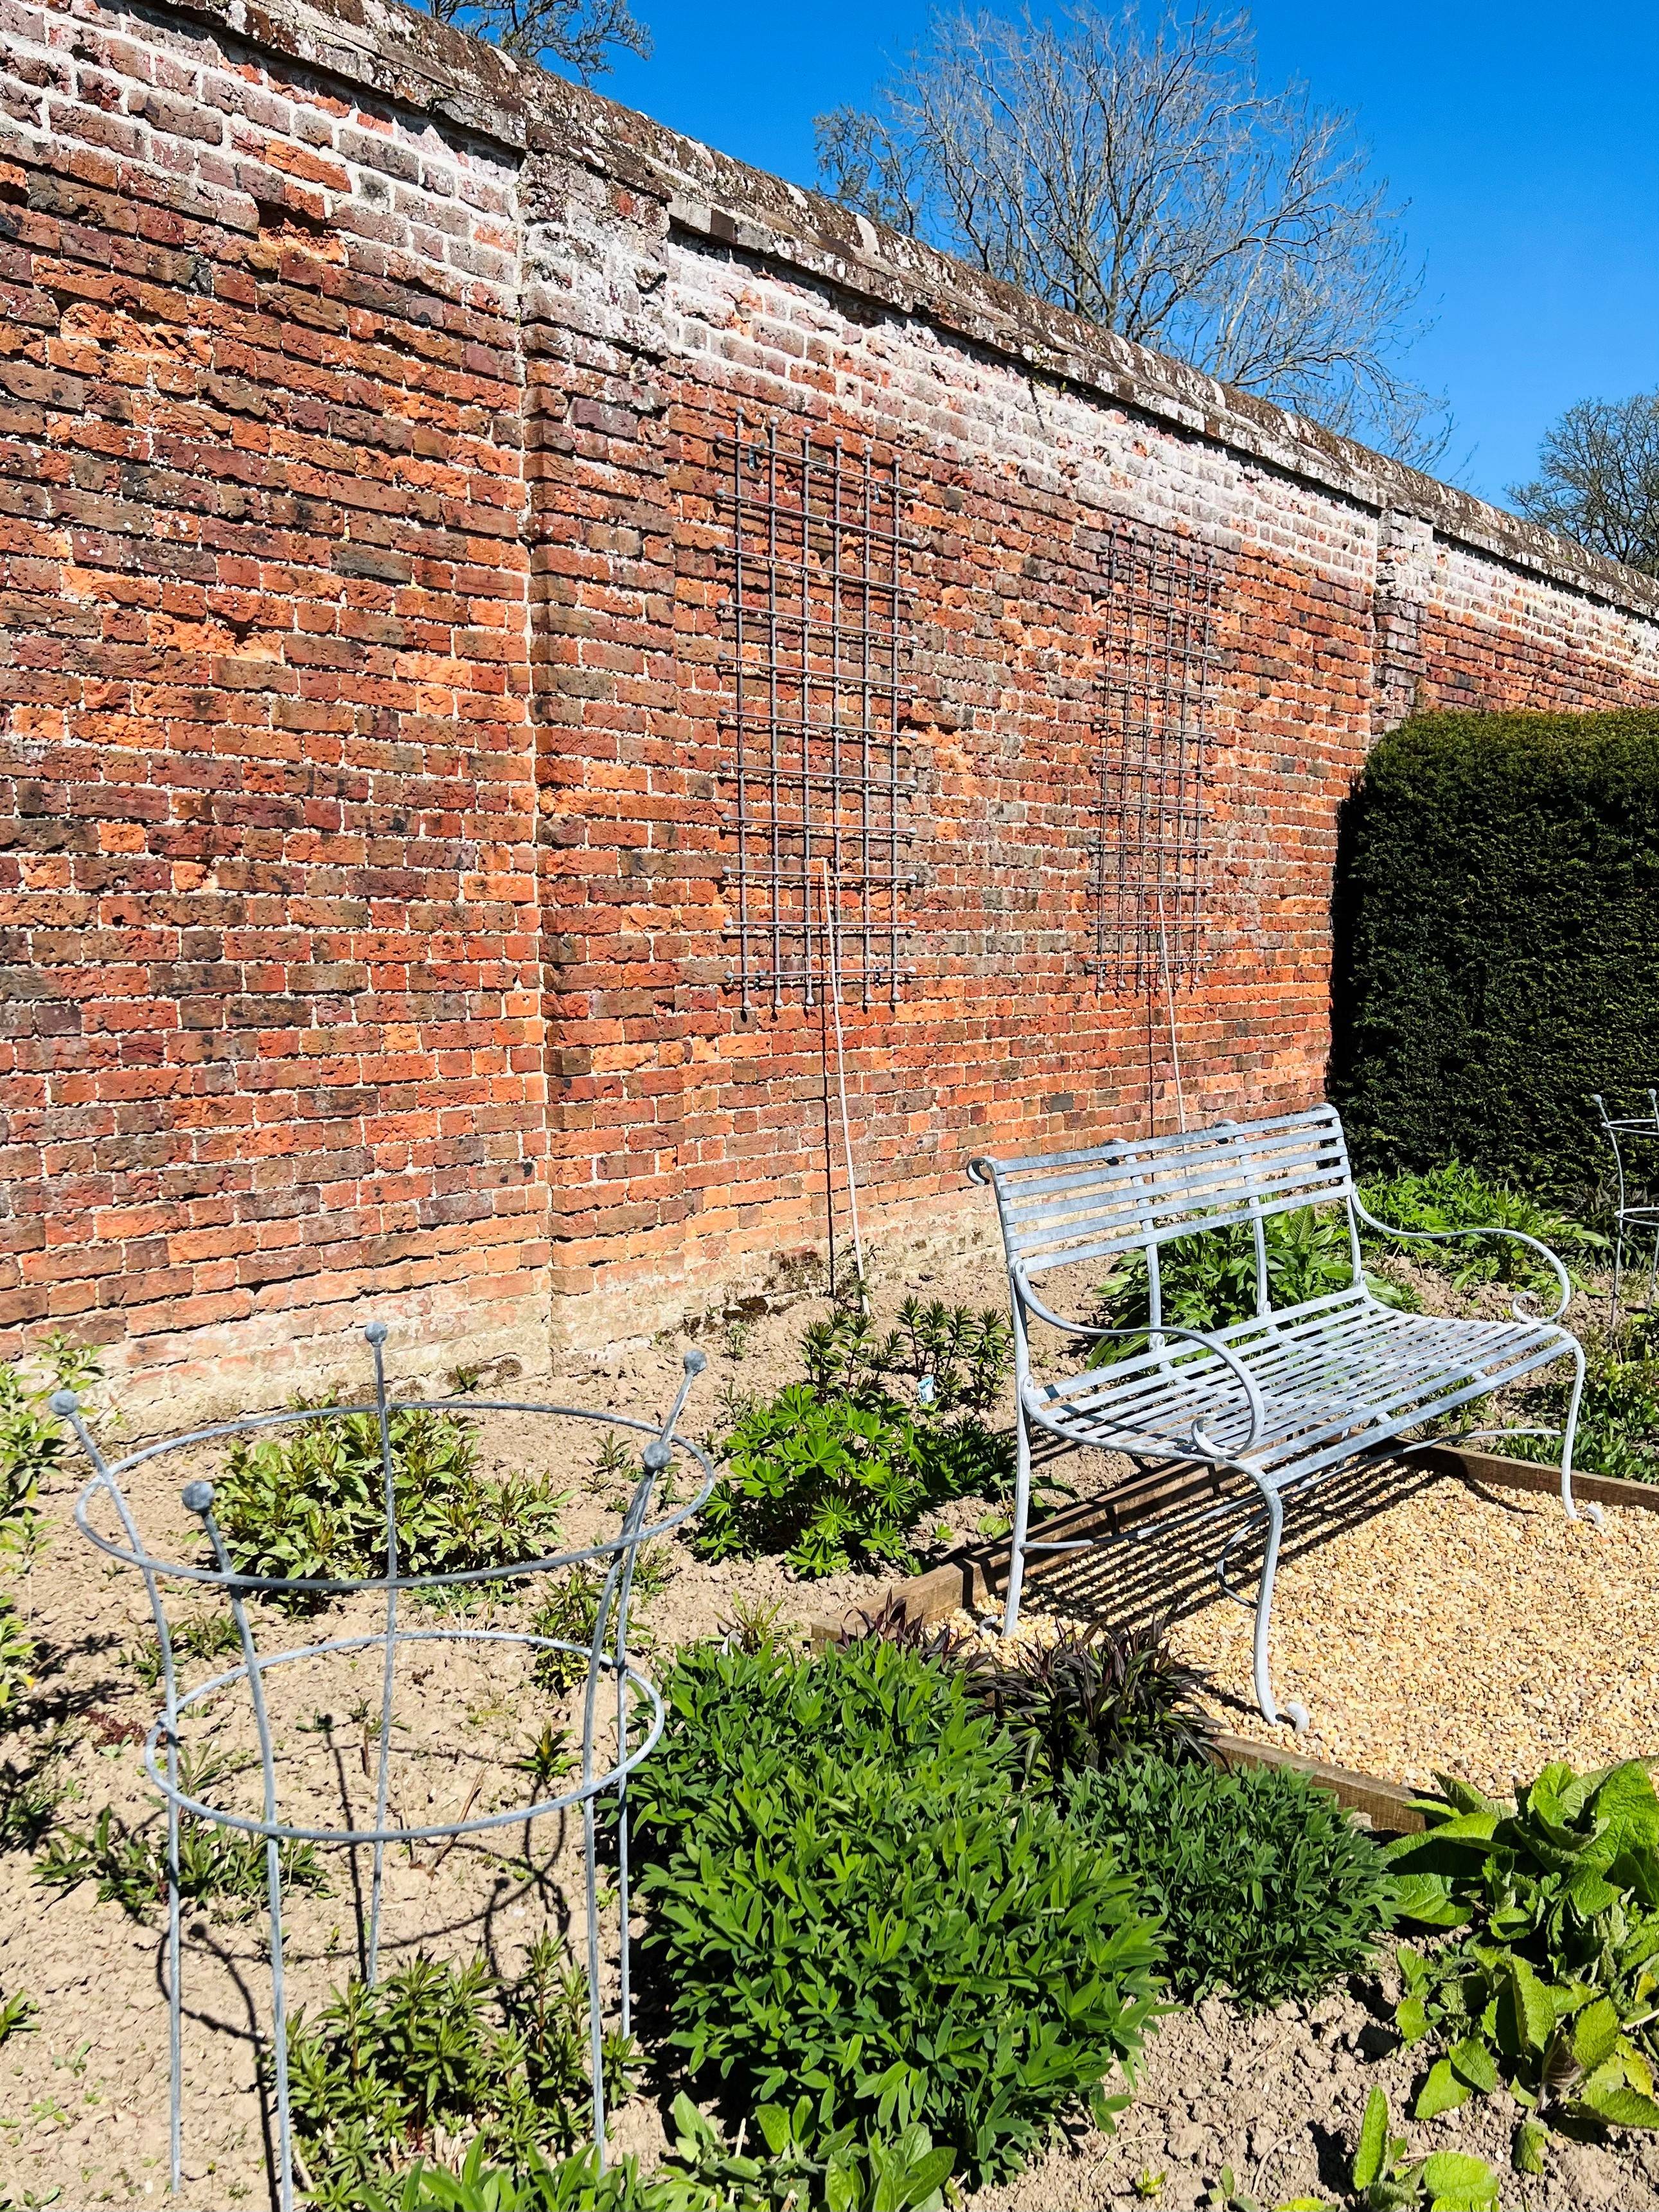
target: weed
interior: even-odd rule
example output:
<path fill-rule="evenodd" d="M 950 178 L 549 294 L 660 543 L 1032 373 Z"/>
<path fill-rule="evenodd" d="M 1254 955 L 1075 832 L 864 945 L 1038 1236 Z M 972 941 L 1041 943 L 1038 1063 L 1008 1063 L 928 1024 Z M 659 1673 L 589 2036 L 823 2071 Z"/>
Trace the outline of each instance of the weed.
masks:
<path fill-rule="evenodd" d="M 60 1761 L 66 1747 L 61 1733 L 52 1735 L 26 1765 L 17 1766 L 9 1760 L 0 1771 L 0 1850 L 35 1851 L 53 1824 L 66 1790 L 60 1771 Z"/>
<path fill-rule="evenodd" d="M 546 1723 L 527 1751 L 511 1762 L 512 1768 L 529 1775 L 537 1800 L 550 1795 L 556 1784 L 574 1771 L 577 1764 L 568 1730 Z"/>
<path fill-rule="evenodd" d="M 729 1617 L 716 1622 L 717 1632 L 725 1647 L 750 1656 L 780 1647 L 785 1640 L 782 1630 L 784 1610 L 783 1601 L 747 1601 L 740 1597 L 732 1598 Z"/>
<path fill-rule="evenodd" d="M 0 2045 L 3 2045 L 14 2033 L 33 2032 L 37 2023 L 38 2005 L 27 1992 L 18 1991 L 8 1998 L 0 1998 Z"/>
<path fill-rule="evenodd" d="M 566 1962 L 551 1936 L 538 1937 L 517 1979 L 499 1978 L 481 1956 L 457 1967 L 421 1954 L 374 1989 L 355 1977 L 323 2008 L 313 2026 L 301 2014 L 290 2023 L 289 2055 L 293 2120 L 311 2183 L 311 2203 L 331 2212 L 357 2212 L 370 2199 L 365 2188 L 428 2146 L 437 2130 L 475 2132 L 478 2158 L 495 2157 L 523 2172 L 540 2153 L 571 2151 L 586 2129 L 587 2001 L 584 1978 Z M 630 2041 L 612 2035 L 604 2051 L 608 2094 L 620 2103 L 637 2064 Z"/>
<path fill-rule="evenodd" d="M 970 1667 L 970 1682 L 1019 1747 L 1027 1780 L 1056 1790 L 1073 1775 L 1135 1753 L 1152 1753 L 1170 1762 L 1207 1759 L 1215 1728 L 1197 1700 L 1209 1682 L 1206 1673 L 1177 1662 L 1167 1644 L 1163 1622 L 1127 1629 L 1067 1626 L 1049 1643 L 1020 1645 L 1008 1660 L 982 1659 Z"/>
<path fill-rule="evenodd" d="M 175 1668 L 180 1661 L 209 1660 L 232 1654 L 240 1656 L 240 1641 L 233 1614 L 225 1607 L 185 1617 L 169 1632 Z M 141 1684 L 151 1687 L 161 1682 L 163 1670 L 159 1636 L 152 1630 L 122 1655 L 122 1663 L 132 1671 Z"/>
<path fill-rule="evenodd" d="M 216 1492 L 215 1512 L 234 1565 L 245 1573 L 272 1577 L 347 1578 L 385 1571 L 384 1474 L 379 1426 L 373 1415 L 343 1415 L 304 1422 L 290 1432 L 236 1441 Z M 400 1565 L 405 1573 L 428 1574 L 511 1566 L 551 1553 L 559 1540 L 558 1510 L 568 1494 L 554 1492 L 546 1478 L 514 1475 L 489 1480 L 477 1471 L 477 1434 L 469 1421 L 446 1412 L 400 1407 L 389 1415 Z"/>
<path fill-rule="evenodd" d="M 166 1826 L 132 1829 L 106 1804 L 87 1831 L 65 1826 L 49 1838 L 35 1866 L 35 1879 L 44 1886 L 66 1890 L 95 1879 L 99 1901 L 115 1901 L 137 1919 L 166 1900 L 167 1887 Z M 267 1899 L 267 1854 L 263 1838 L 185 1814 L 179 1820 L 179 1882 L 180 1898 L 200 1903 L 226 1919 L 245 1919 Z M 288 1842 L 278 1850 L 283 1889 L 326 1893 L 328 1885 L 322 1864 L 311 1844 Z M 213 1753 L 193 1758 L 187 1751 L 180 1761 L 180 1782 L 186 1794 L 198 1796 L 233 1769 Z"/>
<path fill-rule="evenodd" d="M 704 1645 L 683 1655 L 664 1686 L 669 1720 L 656 1756 L 639 1771 L 633 1799 L 651 1912 L 644 1958 L 690 2071 L 721 2077 L 757 2102 L 807 2097 L 820 2129 L 921 2124 L 957 2153 L 970 2181 L 1016 2169 L 1066 2110 L 1091 2106 L 1102 2121 L 1127 2100 L 1106 2085 L 1133 2055 L 1153 2014 L 1158 1933 L 1109 1853 L 1073 1835 L 1048 1805 L 1017 1798 L 1013 1747 L 973 1702 L 959 1674 L 871 1638 L 811 1661 L 769 1651 L 751 1657 Z"/>
<path fill-rule="evenodd" d="M 1579 2127 L 1659 2128 L 1652 2069 L 1659 2056 L 1659 1801 L 1644 1764 L 1632 1762 L 1585 1777 L 1557 1762 L 1518 1791 L 1512 1808 L 1443 1775 L 1439 1796 L 1418 1801 L 1427 1828 L 1383 1847 L 1398 1881 L 1401 1917 L 1459 1934 L 1428 1954 L 1402 1948 L 1398 1958 L 1406 1988 L 1395 2020 L 1405 2042 L 1435 2053 L 1414 2110 L 1426 2118 L 1504 2083 L 1539 2119 Z"/>
<path fill-rule="evenodd" d="M 1249 2010 L 1322 1993 L 1340 1977 L 1367 1965 L 1380 1931 L 1389 1924 L 1394 1887 L 1379 1850 L 1323 1792 L 1291 1771 L 1225 1769 L 1136 1755 L 1077 1775 L 1066 1800 L 1067 1816 L 1079 1832 L 1109 1844 L 1167 1922 L 1171 1993 L 1188 2003 L 1223 1988 Z"/>

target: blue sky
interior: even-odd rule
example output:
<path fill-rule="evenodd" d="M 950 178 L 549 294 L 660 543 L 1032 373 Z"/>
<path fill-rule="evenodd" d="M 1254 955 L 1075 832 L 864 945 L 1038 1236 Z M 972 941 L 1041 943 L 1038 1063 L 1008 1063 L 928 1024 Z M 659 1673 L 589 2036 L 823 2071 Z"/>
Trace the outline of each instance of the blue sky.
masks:
<path fill-rule="evenodd" d="M 1386 8 L 1344 0 L 1261 0 L 1253 11 L 1265 77 L 1302 76 L 1322 104 L 1352 108 L 1395 197 L 1411 203 L 1404 222 L 1413 249 L 1426 265 L 1425 305 L 1437 319 L 1410 358 L 1418 380 L 1448 394 L 1456 427 L 1443 471 L 1490 498 L 1532 471 L 1540 433 L 1564 408 L 1583 396 L 1620 397 L 1659 383 L 1659 0 L 1587 0 L 1565 8 L 1534 0 L 1392 0 Z M 650 63 L 626 58 L 599 88 L 735 155 L 802 183 L 813 183 L 812 117 L 842 100 L 866 102 L 889 56 L 901 56 L 926 30 L 927 0 L 634 0 L 656 40 Z"/>

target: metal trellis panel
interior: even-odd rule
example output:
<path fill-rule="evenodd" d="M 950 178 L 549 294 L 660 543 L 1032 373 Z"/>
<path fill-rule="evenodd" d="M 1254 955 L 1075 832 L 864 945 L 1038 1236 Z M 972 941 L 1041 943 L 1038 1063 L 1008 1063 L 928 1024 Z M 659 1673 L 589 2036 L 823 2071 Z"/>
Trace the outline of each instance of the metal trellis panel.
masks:
<path fill-rule="evenodd" d="M 911 595 L 905 583 L 900 465 L 813 438 L 746 425 L 739 413 L 732 434 L 716 440 L 717 507 L 727 526 L 720 621 L 735 849 L 725 878 L 732 897 L 735 963 L 728 976 L 747 1012 L 756 998 L 816 1003 L 829 970 L 823 871 L 827 861 L 843 987 L 867 1006 L 878 996 L 895 1002 L 905 969 L 905 894 L 911 886 L 908 763 L 900 726 L 911 647 Z"/>
<path fill-rule="evenodd" d="M 1209 771 L 1209 696 L 1213 668 L 1214 558 L 1202 540 L 1118 520 L 1107 532 L 1100 591 L 1103 604 L 1100 829 L 1094 855 L 1094 949 L 1088 965 L 1103 991 L 1146 991 L 1167 973 L 1171 986 L 1200 968 L 1210 890 L 1205 811 Z"/>

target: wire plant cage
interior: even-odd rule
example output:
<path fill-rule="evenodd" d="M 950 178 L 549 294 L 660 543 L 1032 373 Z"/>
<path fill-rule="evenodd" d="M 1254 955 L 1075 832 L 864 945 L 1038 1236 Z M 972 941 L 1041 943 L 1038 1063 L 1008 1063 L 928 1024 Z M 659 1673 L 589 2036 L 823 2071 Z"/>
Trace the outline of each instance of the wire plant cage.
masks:
<path fill-rule="evenodd" d="M 724 525 L 720 652 L 729 766 L 731 861 L 724 878 L 734 912 L 726 935 L 735 942 L 728 979 L 746 1015 L 758 1003 L 814 1005 L 834 957 L 848 997 L 864 1006 L 896 1002 L 908 970 L 907 896 L 915 882 L 908 812 L 913 786 L 902 725 L 911 659 L 912 614 L 900 463 L 830 440 L 750 424 L 738 413 L 733 430 L 714 440 L 715 508 Z"/>
<path fill-rule="evenodd" d="M 1210 774 L 1209 710 L 1214 666 L 1215 556 L 1202 540 L 1115 519 L 1106 538 L 1099 588 L 1103 606 L 1102 735 L 1094 879 L 1094 944 L 1088 966 L 1101 992 L 1146 993 L 1160 983 L 1171 991 L 1201 967 L 1211 891 L 1206 810 Z"/>
<path fill-rule="evenodd" d="M 640 1552 L 701 1509 L 716 1478 L 708 1457 L 676 1429 L 706 1354 L 687 1352 L 682 1386 L 659 1425 L 607 1412 L 518 1400 L 388 1398 L 385 1364 L 386 1324 L 376 1321 L 363 1330 L 373 1357 L 373 1394 L 366 1401 L 253 1415 L 167 1437 L 109 1462 L 89 1430 L 74 1391 L 56 1393 L 51 1409 L 69 1422 L 94 1470 L 75 1504 L 76 1525 L 97 1550 L 141 1576 L 159 1643 L 164 1701 L 144 1743 L 144 1769 L 166 1806 L 166 1974 L 169 2011 L 170 2188 L 181 2186 L 183 2074 L 180 1834 L 186 1820 L 263 1840 L 271 1985 L 270 2067 L 276 2110 L 276 2192 L 280 2212 L 292 2212 L 295 2159 L 290 2108 L 282 1886 L 283 1850 L 301 1844 L 369 1850 L 372 1858 L 366 1952 L 368 1982 L 379 1978 L 387 1846 L 444 1843 L 569 1812 L 581 1822 L 592 2140 L 605 2160 L 606 2004 L 601 1972 L 602 1925 L 608 1902 L 597 1875 L 597 1808 L 611 1802 L 618 1970 L 615 2010 L 621 2034 L 630 2027 L 628 1779 L 658 1742 L 665 1715 L 661 1696 L 629 1654 L 629 1598 Z M 550 1423 L 591 1423 L 643 1436 L 638 1472 L 614 1533 L 592 1544 L 507 1565 L 414 1575 L 400 1571 L 395 1419 L 406 1413 L 456 1413 L 535 1415 Z M 161 1458 L 313 1423 L 366 1419 L 378 1436 L 386 1569 L 368 1577 L 273 1577 L 236 1571 L 214 1511 L 214 1484 L 198 1478 L 183 1486 L 182 1504 L 199 1521 L 205 1551 L 195 1560 L 163 1557 L 145 1542 L 124 1481 Z M 391 1801 L 391 1765 L 400 1667 L 423 1649 L 447 1642 L 502 1652 L 565 1652 L 581 1663 L 579 1779 L 530 1802 L 446 1820 L 410 1823 Z M 285 1818 L 282 1767 L 266 1686 L 283 1670 L 346 1654 L 379 1660 L 380 1694 L 372 1820 L 365 1826 Z M 459 1622 L 415 1626 L 400 1616 L 403 1601 L 484 1584 L 521 1586 L 562 1569 L 586 1566 L 603 1575 L 588 1642 Z M 188 1727 L 236 1697 L 258 1747 L 258 1812 L 192 1794 L 182 1761 Z M 367 1594 L 380 1601 L 380 1626 L 369 1632 L 261 1651 L 246 1601 L 255 1596 L 341 1600 Z M 239 1663 L 181 1692 L 166 1592 L 212 1593 L 233 1621 Z M 698 1486 L 688 1502 L 653 1516 L 653 1503 L 678 1454 L 693 1462 Z"/>

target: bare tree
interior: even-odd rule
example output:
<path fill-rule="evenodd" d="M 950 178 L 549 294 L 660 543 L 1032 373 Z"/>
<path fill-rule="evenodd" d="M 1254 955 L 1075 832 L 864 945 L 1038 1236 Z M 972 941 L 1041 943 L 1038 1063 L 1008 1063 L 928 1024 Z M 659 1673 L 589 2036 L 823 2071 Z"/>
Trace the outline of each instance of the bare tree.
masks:
<path fill-rule="evenodd" d="M 1577 540 L 1581 544 L 1650 574 L 1659 574 L 1659 391 L 1618 401 L 1583 400 L 1571 407 L 1546 434 L 1540 444 L 1538 477 L 1530 483 L 1509 487 L 1507 496 L 1522 515 Z"/>
<path fill-rule="evenodd" d="M 1381 180 L 1373 179 L 1348 115 L 1316 111 L 1301 86 L 1269 93 L 1259 86 L 1248 19 L 1170 11 L 1148 30 L 1134 7 L 1109 17 L 1081 0 L 1057 20 L 961 15 L 935 18 L 927 47 L 913 54 L 880 94 L 875 114 L 843 107 L 817 121 L 820 178 L 836 198 L 1140 343 L 1177 356 L 1231 383 L 1423 461 L 1444 449 L 1435 404 L 1395 366 L 1420 289 Z"/>
<path fill-rule="evenodd" d="M 648 30 L 633 16 L 628 0 L 426 0 L 430 12 L 442 22 L 454 24 L 527 59 L 549 59 L 572 70 L 586 83 L 610 71 L 611 50 L 619 48 L 648 59 L 653 47 Z"/>

